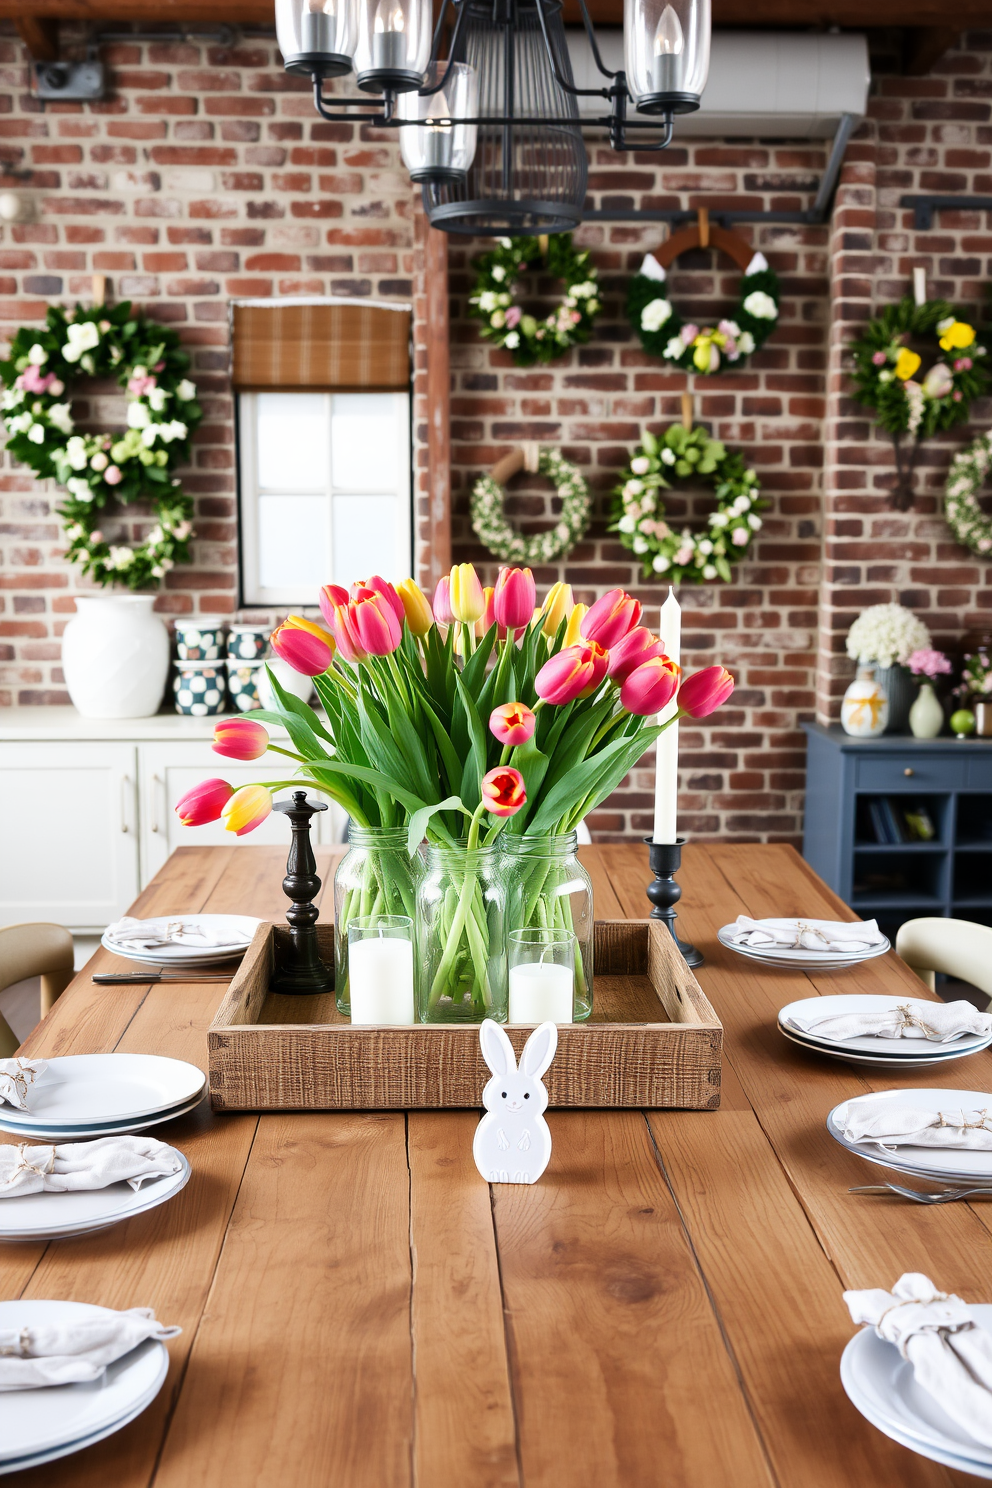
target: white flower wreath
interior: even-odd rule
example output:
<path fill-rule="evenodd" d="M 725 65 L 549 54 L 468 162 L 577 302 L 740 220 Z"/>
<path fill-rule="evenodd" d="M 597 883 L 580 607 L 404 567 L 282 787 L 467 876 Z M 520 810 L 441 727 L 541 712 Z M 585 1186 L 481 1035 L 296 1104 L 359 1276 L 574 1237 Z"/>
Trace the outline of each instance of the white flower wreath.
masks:
<path fill-rule="evenodd" d="M 992 518 L 983 512 L 978 503 L 977 494 L 987 478 L 992 467 L 992 430 L 981 435 L 966 449 L 959 452 L 953 460 L 945 487 L 945 518 L 956 540 L 963 546 L 981 556 L 992 557 Z"/>
<path fill-rule="evenodd" d="M 554 528 L 527 537 L 516 531 L 506 518 L 504 507 L 505 489 L 490 475 L 481 476 L 473 490 L 471 500 L 471 518 L 474 531 L 494 556 L 503 561 L 519 565 L 547 563 L 567 554 L 584 533 L 589 522 L 590 500 L 586 483 L 576 466 L 565 460 L 559 449 L 541 449 L 536 470 L 555 484 L 563 506 Z"/>
<path fill-rule="evenodd" d="M 601 308 L 597 271 L 590 261 L 590 253 L 573 248 L 571 234 L 557 234 L 547 238 L 499 238 L 497 248 L 481 257 L 476 264 L 478 274 L 474 292 L 469 299 L 469 314 L 482 322 L 481 336 L 503 349 L 510 351 L 517 365 L 526 366 L 550 362 L 566 354 L 572 346 L 588 342 L 594 321 Z M 565 294 L 557 309 L 540 321 L 512 301 L 516 281 L 525 271 L 542 267 L 550 276 L 564 281 Z"/>

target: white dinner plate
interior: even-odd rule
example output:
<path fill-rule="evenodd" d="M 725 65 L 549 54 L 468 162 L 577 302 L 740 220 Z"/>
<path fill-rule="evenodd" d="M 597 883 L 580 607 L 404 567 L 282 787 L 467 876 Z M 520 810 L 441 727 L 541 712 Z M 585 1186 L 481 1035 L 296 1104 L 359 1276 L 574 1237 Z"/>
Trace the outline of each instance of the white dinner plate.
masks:
<path fill-rule="evenodd" d="M 851 950 L 827 952 L 814 948 L 799 948 L 764 945 L 759 946 L 738 944 L 733 938 L 736 928 L 733 924 L 718 929 L 718 941 L 727 948 L 750 959 L 764 959 L 800 968 L 813 965 L 857 964 L 884 954 L 892 947 L 890 941 L 886 937 L 877 945 L 869 946 L 862 950 Z"/>
<path fill-rule="evenodd" d="M 846 1112 L 852 1101 L 844 1101 L 829 1113 L 826 1123 L 828 1133 L 846 1149 L 874 1164 L 935 1181 L 966 1182 L 983 1186 L 992 1183 L 992 1151 L 934 1149 L 905 1144 L 886 1152 L 874 1144 L 848 1142 L 842 1133 Z M 940 1089 L 911 1088 L 872 1093 L 855 1099 L 882 1102 L 896 1101 L 907 1107 L 933 1111 L 992 1109 L 992 1095 L 986 1092 Z"/>
<path fill-rule="evenodd" d="M 43 1142 L 83 1140 L 100 1136 L 133 1134 L 178 1118 L 195 1109 L 206 1097 L 207 1091 L 205 1086 L 191 1101 L 164 1112 L 129 1121 L 104 1125 L 99 1124 L 58 1128 L 35 1126 L 26 1127 L 22 1124 L 14 1125 L 7 1122 L 5 1114 L 0 1118 L 0 1130 L 26 1138 Z"/>
<path fill-rule="evenodd" d="M 884 1055 L 876 1055 L 846 1052 L 842 1045 L 830 1046 L 814 1043 L 779 1024 L 778 1029 L 788 1041 L 810 1052 L 853 1064 L 900 1073 L 943 1064 L 964 1057 L 977 1051 L 971 1048 L 955 1052 L 918 1056 L 910 1059 Z M 981 1049 L 989 1045 L 982 1044 Z"/>
<path fill-rule="evenodd" d="M 187 1062 L 152 1054 L 111 1053 L 56 1057 L 47 1061 L 47 1068 L 29 1088 L 29 1110 L 4 1105 L 1 1109 L 4 1122 L 27 1130 L 37 1126 L 66 1127 L 114 1124 L 156 1114 L 189 1101 L 202 1091 L 206 1077 L 200 1068 Z"/>
<path fill-rule="evenodd" d="M 928 1057 L 936 1052 L 976 1052 L 992 1043 L 992 1034 L 968 1034 L 943 1042 L 924 1039 L 884 1038 L 868 1035 L 839 1040 L 816 1031 L 810 1031 L 793 1024 L 793 1018 L 815 1014 L 825 1017 L 850 1014 L 870 1014 L 905 1006 L 923 1016 L 937 1004 L 925 1000 L 868 994 L 836 994 L 802 999 L 786 1005 L 779 1011 L 778 1020 L 789 1032 L 805 1042 L 848 1053 L 887 1054 L 902 1058 Z"/>
<path fill-rule="evenodd" d="M 224 936 L 224 944 L 217 946 L 176 942 L 141 950 L 132 944 L 117 942 L 105 931 L 100 943 L 107 949 L 123 958 L 157 966 L 209 964 L 244 954 L 261 920 L 246 916 L 204 914 L 157 917 L 143 921 L 152 933 L 157 930 L 165 932 L 169 924 L 181 921 L 192 928 L 201 927 L 214 936 Z"/>
<path fill-rule="evenodd" d="M 861 1400 L 856 1400 L 849 1394 L 852 1404 L 867 1421 L 891 1440 L 924 1458 L 980 1479 L 992 1480 L 992 1468 L 976 1460 L 951 1454 L 895 1428 L 884 1417 L 876 1415 Z"/>
<path fill-rule="evenodd" d="M 0 1199 L 0 1240 L 6 1242 L 64 1238 L 106 1228 L 154 1208 L 170 1199 L 184 1188 L 191 1175 L 190 1163 L 181 1152 L 182 1166 L 180 1172 L 149 1179 L 136 1191 L 126 1182 L 119 1182 L 102 1189 L 59 1192 L 50 1191 Z"/>
<path fill-rule="evenodd" d="M 108 1366 L 103 1376 L 96 1381 L 0 1393 L 0 1462 L 6 1463 L 55 1449 L 109 1428 L 115 1429 L 142 1399 L 146 1406 L 162 1386 L 168 1367 L 168 1353 L 162 1341 L 150 1339 Z M 84 1319 L 107 1313 L 108 1309 L 80 1302 L 18 1299 L 0 1302 L 0 1327 L 17 1329 L 45 1325 L 66 1316 Z"/>
<path fill-rule="evenodd" d="M 992 1477 L 992 1449 L 975 1440 L 963 1427 L 949 1417 L 934 1398 L 917 1383 L 912 1363 L 902 1358 L 896 1346 L 878 1337 L 873 1328 L 866 1327 L 849 1341 L 841 1358 L 841 1380 L 846 1393 L 856 1407 L 874 1424 L 911 1448 L 929 1455 L 930 1447 L 969 1466 L 962 1470 L 975 1471 L 980 1466 L 985 1469 L 984 1476 Z M 992 1328 L 992 1305 L 971 1304 L 976 1320 L 987 1329 Z"/>
<path fill-rule="evenodd" d="M 98 1431 L 42 1452 L 9 1461 L 0 1460 L 0 1475 L 7 1475 L 29 1469 L 79 1452 L 117 1433 L 143 1413 L 156 1397 L 168 1372 L 168 1362 L 166 1358 L 160 1381 L 123 1416 Z"/>

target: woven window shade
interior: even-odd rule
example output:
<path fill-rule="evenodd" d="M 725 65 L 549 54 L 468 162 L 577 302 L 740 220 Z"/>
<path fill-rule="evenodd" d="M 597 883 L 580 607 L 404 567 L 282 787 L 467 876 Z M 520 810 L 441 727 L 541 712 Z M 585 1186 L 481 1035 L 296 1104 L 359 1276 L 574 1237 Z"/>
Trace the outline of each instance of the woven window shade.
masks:
<path fill-rule="evenodd" d="M 318 388 L 345 391 L 380 391 L 407 390 L 410 379 L 410 309 L 343 300 L 335 303 L 250 303 L 233 306 L 233 380 L 236 388 L 245 390 Z"/>

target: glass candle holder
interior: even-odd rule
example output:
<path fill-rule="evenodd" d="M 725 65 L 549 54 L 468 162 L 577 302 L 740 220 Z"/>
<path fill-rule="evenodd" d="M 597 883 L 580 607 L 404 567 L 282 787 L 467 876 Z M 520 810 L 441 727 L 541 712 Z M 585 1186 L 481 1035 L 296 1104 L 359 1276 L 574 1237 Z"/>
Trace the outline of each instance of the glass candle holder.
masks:
<path fill-rule="evenodd" d="M 399 93 L 420 88 L 430 57 L 433 23 L 432 0 L 368 0 L 359 9 L 354 63 L 358 87 L 364 91 L 379 92 L 388 87 Z"/>
<path fill-rule="evenodd" d="M 410 917 L 399 915 L 371 915 L 351 919 L 348 925 L 348 956 L 352 1024 L 385 1025 L 406 1025 L 414 1023 L 414 986 L 413 923 Z"/>
<path fill-rule="evenodd" d="M 508 940 L 509 1024 L 568 1023 L 574 1021 L 576 939 L 573 933 L 560 929 L 530 927 L 511 931 Z"/>
<path fill-rule="evenodd" d="M 413 181 L 458 181 L 464 179 L 474 159 L 477 141 L 477 126 L 452 123 L 456 119 L 475 116 L 478 112 L 478 74 L 476 69 L 461 63 L 441 62 L 428 69 L 424 85 L 432 90 L 443 77 L 443 85 L 439 91 L 425 96 L 416 91 L 402 94 L 397 101 L 397 112 L 402 119 L 424 121 L 399 129 L 401 155 Z"/>
<path fill-rule="evenodd" d="M 330 78 L 351 72 L 357 32 L 357 8 L 353 0 L 276 0 L 276 20 L 277 38 L 287 72 Z"/>
<path fill-rule="evenodd" d="M 638 111 L 649 114 L 690 112 L 698 108 L 708 75 L 711 25 L 711 0 L 625 0 L 624 20 L 625 68 L 628 84 Z"/>

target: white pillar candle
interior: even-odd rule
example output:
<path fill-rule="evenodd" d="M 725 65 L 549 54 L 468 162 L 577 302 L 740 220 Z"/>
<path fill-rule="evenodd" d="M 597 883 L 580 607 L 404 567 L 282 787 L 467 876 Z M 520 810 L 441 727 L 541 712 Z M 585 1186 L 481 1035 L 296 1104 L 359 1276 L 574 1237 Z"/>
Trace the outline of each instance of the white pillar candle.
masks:
<path fill-rule="evenodd" d="M 653 841 L 660 843 L 674 843 L 677 839 L 678 743 L 678 724 L 674 723 L 658 738 L 656 749 L 656 772 Z M 661 607 L 659 633 L 667 654 L 677 665 L 680 661 L 681 635 L 681 609 L 671 586 L 668 596 Z M 673 697 L 667 706 L 658 716 L 658 722 L 663 723 L 677 712 L 677 698 Z"/>
<path fill-rule="evenodd" d="M 914 300 L 917 307 L 925 304 L 927 296 L 926 285 L 926 269 L 920 265 L 913 268 L 913 280 Z"/>
<path fill-rule="evenodd" d="M 548 961 L 533 961 L 510 967 L 509 975 L 509 1023 L 514 1024 L 537 1024 L 547 1021 L 570 1024 L 573 1020 L 574 974 L 571 968 Z"/>
<path fill-rule="evenodd" d="M 352 1024 L 384 1024 L 401 1025 L 414 1023 L 413 943 L 408 939 L 386 936 L 373 936 L 351 941 L 349 947 L 348 958 L 351 1017 Z"/>

